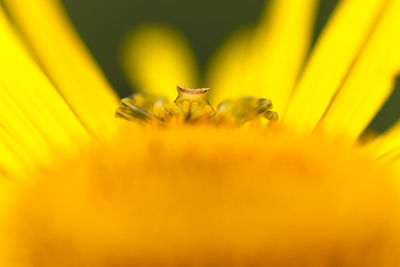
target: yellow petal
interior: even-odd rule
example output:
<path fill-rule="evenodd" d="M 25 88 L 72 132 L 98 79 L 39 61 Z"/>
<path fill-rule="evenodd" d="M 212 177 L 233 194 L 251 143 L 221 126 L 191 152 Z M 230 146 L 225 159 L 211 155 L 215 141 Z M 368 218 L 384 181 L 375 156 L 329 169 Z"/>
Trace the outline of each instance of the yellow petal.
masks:
<path fill-rule="evenodd" d="M 330 22 L 317 44 L 303 75 L 296 88 L 283 120 L 285 124 L 291 125 L 294 129 L 301 130 L 305 132 L 311 132 L 315 127 L 325 112 L 332 99 L 346 78 L 346 76 L 353 68 L 355 63 L 364 50 L 365 46 L 375 29 L 377 22 L 381 17 L 388 1 L 376 0 L 345 0 L 340 3 Z"/>
<path fill-rule="evenodd" d="M 222 91 L 217 93 L 218 100 L 228 97 L 241 97 L 245 96 L 264 97 L 272 100 L 276 111 L 280 114 L 284 110 L 291 92 L 297 79 L 301 66 L 309 48 L 317 1 L 313 0 L 300 1 L 294 0 L 274 0 L 268 5 L 263 19 L 253 35 L 240 34 L 231 40 L 232 44 L 225 45 L 217 55 L 210 71 L 211 75 L 210 83 L 216 86 L 213 90 Z M 218 70 L 218 68 L 225 68 L 228 70 Z"/>
<path fill-rule="evenodd" d="M 15 151 L 14 147 L 11 146 L 11 142 L 10 138 L 4 135 L 5 134 L 3 130 L 0 130 L 0 136 L 1 140 L 0 145 L 0 182 L 11 177 L 21 173 L 20 170 L 26 168 L 25 160 Z"/>
<path fill-rule="evenodd" d="M 114 112 L 118 104 L 116 96 L 80 41 L 65 15 L 58 0 L 5 0 L 6 7 L 25 36 L 40 63 L 63 97 L 87 128 L 98 136 L 107 135 L 113 130 L 114 120 Z"/>
<path fill-rule="evenodd" d="M 50 82 L 23 47 L 6 19 L 2 9 L 0 9 L 0 74 L 0 133 L 1 139 L 0 169 L 5 169 L 7 173 L 14 173 L 19 170 L 21 166 L 48 163 L 52 158 L 51 153 L 53 149 L 66 149 L 71 152 L 77 149 L 75 145 L 87 139 L 88 135 L 86 131 Z"/>
<path fill-rule="evenodd" d="M 376 114 L 390 95 L 394 88 L 395 78 L 400 69 L 400 22 L 399 18 L 400 10 L 400 1 L 392 1 L 387 6 L 385 11 L 375 29 L 359 58 L 347 75 L 348 79 L 345 79 L 325 116 L 320 124 L 321 128 L 332 133 L 338 133 L 354 140 L 359 136 Z"/>
<path fill-rule="evenodd" d="M 201 87 L 197 83 L 197 71 L 194 57 L 186 41 L 180 34 L 173 30 L 165 27 L 152 25 L 154 26 L 145 26 L 130 34 L 123 45 L 121 60 L 125 71 L 128 77 L 136 88 L 141 91 L 148 92 L 157 95 L 162 95 L 172 100 L 177 96 L 176 86 L 180 85 L 192 88 Z"/>
<path fill-rule="evenodd" d="M 400 154 L 400 123 L 399 121 L 396 125 L 392 126 L 392 128 L 372 141 L 369 145 L 375 153 L 376 158 L 387 157 L 391 158 L 390 157 L 396 154 Z"/>
<path fill-rule="evenodd" d="M 211 87 L 211 102 L 218 103 L 229 98 L 241 96 L 246 92 L 242 89 L 246 88 L 244 76 L 246 61 L 249 51 L 252 36 L 252 32 L 249 30 L 242 30 L 236 33 L 223 44 L 220 49 L 213 58 L 207 69 L 207 86 Z"/>
<path fill-rule="evenodd" d="M 256 50 L 254 58 L 262 63 L 254 71 L 258 71 L 261 82 L 259 91 L 261 95 L 272 100 L 274 104 L 274 108 L 280 115 L 285 110 L 290 96 L 297 80 L 301 68 L 308 51 L 311 42 L 316 8 L 318 3 L 316 0 L 305 0 L 301 1 L 295 0 L 274 0 L 269 10 L 270 14 L 264 22 L 256 40 L 261 46 L 260 49 L 262 58 Z"/>

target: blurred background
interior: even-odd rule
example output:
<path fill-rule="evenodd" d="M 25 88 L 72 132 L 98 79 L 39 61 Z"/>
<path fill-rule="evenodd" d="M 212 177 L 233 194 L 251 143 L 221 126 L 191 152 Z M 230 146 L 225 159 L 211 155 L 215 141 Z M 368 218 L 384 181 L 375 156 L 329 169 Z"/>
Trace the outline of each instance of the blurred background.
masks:
<path fill-rule="evenodd" d="M 151 23 L 165 24 L 179 30 L 186 37 L 195 53 L 202 74 L 204 74 L 206 64 L 220 44 L 232 33 L 243 27 L 254 25 L 259 19 L 265 5 L 266 0 L 63 0 L 65 7 L 78 31 L 105 73 L 110 82 L 122 98 L 131 94 L 133 89 L 123 74 L 118 58 L 118 50 L 123 39 L 127 34 L 137 27 Z M 400 79 L 397 79 L 397 88 L 388 102 L 369 127 L 375 131 L 383 131 L 400 117 Z M 313 42 L 314 43 L 335 7 L 339 0 L 321 0 L 318 11 L 314 33 Z"/>

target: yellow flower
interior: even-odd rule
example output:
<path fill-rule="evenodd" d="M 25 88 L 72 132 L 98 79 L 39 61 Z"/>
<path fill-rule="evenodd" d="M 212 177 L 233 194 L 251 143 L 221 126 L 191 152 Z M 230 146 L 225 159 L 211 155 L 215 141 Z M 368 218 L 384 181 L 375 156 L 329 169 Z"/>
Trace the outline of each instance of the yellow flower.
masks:
<path fill-rule="evenodd" d="M 400 145 L 400 125 L 363 145 L 357 139 L 393 90 L 394 79 L 400 68 L 400 0 L 342 0 L 308 59 L 307 54 L 317 1 L 273 0 L 268 13 L 255 30 L 242 32 L 230 40 L 216 55 L 209 68 L 208 81 L 214 92 L 212 101 L 249 95 L 271 99 L 281 118 L 275 126 L 266 128 L 259 125 L 238 128 L 200 124 L 190 125 L 180 124 L 163 128 L 138 125 L 113 118 L 119 101 L 66 21 L 58 2 L 51 0 L 3 0 L 10 17 L 0 8 L 0 168 L 1 174 L 0 265 L 9 267 L 102 266 L 398 266 L 400 261 L 400 226 L 398 174 Z M 169 97 L 177 84 L 197 86 L 195 65 L 182 37 L 170 30 L 150 27 L 135 33 L 126 43 L 124 62 L 129 77 L 144 90 Z"/>

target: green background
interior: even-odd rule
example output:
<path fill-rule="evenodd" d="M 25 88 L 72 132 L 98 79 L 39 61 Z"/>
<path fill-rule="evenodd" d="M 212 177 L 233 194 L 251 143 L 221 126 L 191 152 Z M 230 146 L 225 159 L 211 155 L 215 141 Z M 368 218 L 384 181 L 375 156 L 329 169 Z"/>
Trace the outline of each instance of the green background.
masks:
<path fill-rule="evenodd" d="M 127 96 L 132 92 L 132 88 L 122 73 L 118 60 L 118 48 L 124 36 L 134 28 L 147 23 L 163 23 L 179 29 L 187 38 L 195 52 L 202 71 L 215 50 L 228 35 L 242 27 L 255 24 L 258 20 L 265 4 L 265 0 L 63 0 L 64 4 L 73 22 L 87 45 L 100 65 L 113 86 L 121 96 Z M 370 128 L 380 132 L 387 128 L 400 117 L 399 107 L 400 103 L 400 86 L 397 86 L 395 92 L 374 121 Z M 322 0 L 319 5 L 314 36 L 314 43 L 335 7 L 337 0 Z M 400 85 L 400 78 L 396 84 Z"/>

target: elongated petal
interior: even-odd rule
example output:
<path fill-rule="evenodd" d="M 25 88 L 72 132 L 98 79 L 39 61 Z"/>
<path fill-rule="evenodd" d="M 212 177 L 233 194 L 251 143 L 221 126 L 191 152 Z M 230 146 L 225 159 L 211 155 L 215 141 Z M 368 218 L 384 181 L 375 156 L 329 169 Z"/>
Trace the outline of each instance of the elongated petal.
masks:
<path fill-rule="evenodd" d="M 132 33 L 127 39 L 124 44 L 121 57 L 122 64 L 127 75 L 133 84 L 138 90 L 168 97 L 172 101 L 177 94 L 175 86 L 180 85 L 192 88 L 200 87 L 197 83 L 197 70 L 194 57 L 185 39 L 178 33 L 166 27 L 152 25 L 141 28 Z"/>
<path fill-rule="evenodd" d="M 315 127 L 325 112 L 336 93 L 349 73 L 353 70 L 355 63 L 363 53 L 368 42 L 374 34 L 377 25 L 386 9 L 388 1 L 376 0 L 344 0 L 337 8 L 334 15 L 319 41 L 314 51 L 302 77 L 295 91 L 284 118 L 284 122 L 295 129 L 301 130 L 307 132 L 311 132 Z"/>
<path fill-rule="evenodd" d="M 6 174 L 23 169 L 18 167 L 29 165 L 33 166 L 35 162 L 43 164 L 51 161 L 51 150 L 66 148 L 70 151 L 77 150 L 75 145 L 83 141 L 89 137 L 86 131 L 42 71 L 31 58 L 24 48 L 6 19 L 2 9 L 0 9 L 0 112 L 0 130 L 1 142 L 0 167 Z"/>
<path fill-rule="evenodd" d="M 270 14 L 263 23 L 257 42 L 263 46 L 260 49 L 263 56 L 259 58 L 258 52 L 255 52 L 254 57 L 257 61 L 261 59 L 261 65 L 258 69 L 261 82 L 259 91 L 261 95 L 272 100 L 274 104 L 274 108 L 280 115 L 285 110 L 290 96 L 297 80 L 301 68 L 310 46 L 316 9 L 318 2 L 317 0 L 307 0 L 303 1 L 293 0 L 274 0 L 269 10 Z"/>
<path fill-rule="evenodd" d="M 400 122 L 399 122 L 386 132 L 375 139 L 369 143 L 369 145 L 373 150 L 375 152 L 375 156 L 378 158 L 383 157 L 391 157 L 396 154 L 400 154 Z"/>
<path fill-rule="evenodd" d="M 99 136 L 109 134 L 113 127 L 114 123 L 114 112 L 118 104 L 117 98 L 79 39 L 65 16 L 58 0 L 4 0 L 6 6 L 25 36 L 39 61 L 61 94 L 88 129 Z"/>
<path fill-rule="evenodd" d="M 27 170 L 28 166 L 25 159 L 18 153 L 16 153 L 15 148 L 11 144 L 12 140 L 4 136 L 4 132 L 2 129 L 0 132 L 0 137 L 2 141 L 0 143 L 0 182 L 21 173 L 20 170 L 23 169 Z"/>
<path fill-rule="evenodd" d="M 214 103 L 218 103 L 227 99 L 234 97 L 243 96 L 246 92 L 243 90 L 246 86 L 244 77 L 245 71 L 246 61 L 249 52 L 252 35 L 252 31 L 248 30 L 242 30 L 238 32 L 224 43 L 214 57 L 208 67 L 207 74 L 207 83 L 212 89 L 211 94 L 211 98 Z"/>
<path fill-rule="evenodd" d="M 211 83 L 222 87 L 214 88 L 223 92 L 216 93 L 218 100 L 230 97 L 240 97 L 247 96 L 270 98 L 279 114 L 284 110 L 310 45 L 312 30 L 317 1 L 313 0 L 300 1 L 294 0 L 273 0 L 267 7 L 264 17 L 252 36 L 248 34 L 246 40 L 243 34 L 228 41 L 235 42 L 224 46 L 217 55 L 211 71 Z M 217 70 L 217 66 L 221 67 L 229 70 Z"/>
<path fill-rule="evenodd" d="M 400 22 L 399 18 L 400 10 L 400 1 L 392 1 L 387 6 L 383 15 L 362 54 L 348 74 L 348 78 L 343 83 L 322 121 L 321 128 L 332 133 L 338 133 L 354 140 L 361 134 L 390 95 L 394 87 L 395 78 L 400 69 Z"/>

